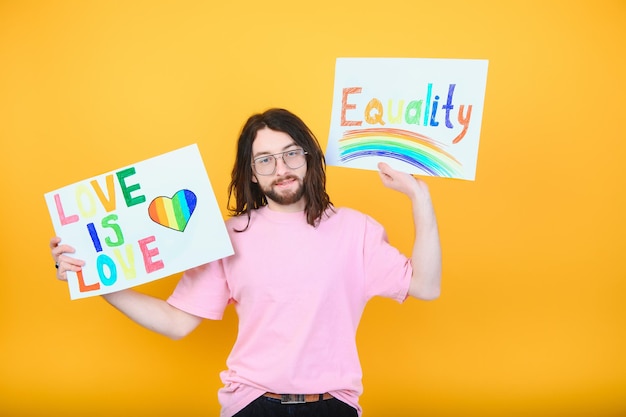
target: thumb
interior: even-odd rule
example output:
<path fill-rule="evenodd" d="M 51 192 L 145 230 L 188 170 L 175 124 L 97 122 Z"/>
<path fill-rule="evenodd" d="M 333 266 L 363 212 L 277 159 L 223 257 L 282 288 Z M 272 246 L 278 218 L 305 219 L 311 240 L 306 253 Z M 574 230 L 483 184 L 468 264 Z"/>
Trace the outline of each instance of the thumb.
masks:
<path fill-rule="evenodd" d="M 384 185 L 388 187 L 393 183 L 393 170 L 388 164 L 383 162 L 379 162 L 377 166 L 378 166 L 379 171 L 379 175 Z"/>
<path fill-rule="evenodd" d="M 387 178 L 391 178 L 393 173 L 393 170 L 387 163 L 383 162 L 379 162 L 377 166 L 379 170 L 379 173 L 383 179 Z"/>

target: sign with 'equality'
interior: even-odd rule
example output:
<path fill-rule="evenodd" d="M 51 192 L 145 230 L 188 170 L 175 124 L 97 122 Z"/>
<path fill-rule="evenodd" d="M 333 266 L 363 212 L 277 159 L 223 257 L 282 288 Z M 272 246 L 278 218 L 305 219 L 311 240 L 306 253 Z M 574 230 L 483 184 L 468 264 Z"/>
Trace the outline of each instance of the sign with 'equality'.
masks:
<path fill-rule="evenodd" d="M 156 157 L 46 193 L 45 198 L 56 234 L 77 250 L 71 256 L 86 261 L 79 273 L 67 272 L 71 299 L 76 299 L 118 291 L 152 281 L 233 254 L 233 249 L 197 146 L 191 145 Z"/>
<path fill-rule="evenodd" d="M 338 58 L 336 62 L 332 114 L 326 157 L 327 165 L 376 170 L 378 162 L 386 162 L 396 169 L 414 174 L 474 180 L 476 169 L 488 64 L 487 60 L 399 58 Z"/>

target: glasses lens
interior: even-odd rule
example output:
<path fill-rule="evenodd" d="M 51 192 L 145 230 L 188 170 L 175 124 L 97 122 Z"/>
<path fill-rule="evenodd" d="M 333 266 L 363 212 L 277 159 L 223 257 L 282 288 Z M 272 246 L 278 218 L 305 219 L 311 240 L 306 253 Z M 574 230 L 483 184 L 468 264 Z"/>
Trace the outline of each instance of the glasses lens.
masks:
<path fill-rule="evenodd" d="M 254 167 L 257 174 L 262 175 L 271 175 L 275 171 L 276 163 L 276 159 L 272 156 L 269 156 L 260 158 L 254 160 Z"/>
<path fill-rule="evenodd" d="M 301 167 L 305 164 L 306 160 L 305 153 L 301 148 L 296 150 L 288 151 L 283 154 L 283 159 L 288 167 L 292 169 L 296 169 Z"/>

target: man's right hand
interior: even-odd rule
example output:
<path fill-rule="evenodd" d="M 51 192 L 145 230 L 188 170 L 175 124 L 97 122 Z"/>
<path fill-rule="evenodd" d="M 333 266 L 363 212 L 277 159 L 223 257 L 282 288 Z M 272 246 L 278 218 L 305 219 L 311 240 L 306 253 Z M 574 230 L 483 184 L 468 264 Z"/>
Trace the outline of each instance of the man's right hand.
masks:
<path fill-rule="evenodd" d="M 70 271 L 77 272 L 81 270 L 85 263 L 84 261 L 67 256 L 68 253 L 75 253 L 75 248 L 65 244 L 60 244 L 61 241 L 61 237 L 53 237 L 50 241 L 49 245 L 51 250 L 51 254 L 55 262 L 55 266 L 57 270 L 57 278 L 63 281 L 67 281 L 66 271 Z"/>

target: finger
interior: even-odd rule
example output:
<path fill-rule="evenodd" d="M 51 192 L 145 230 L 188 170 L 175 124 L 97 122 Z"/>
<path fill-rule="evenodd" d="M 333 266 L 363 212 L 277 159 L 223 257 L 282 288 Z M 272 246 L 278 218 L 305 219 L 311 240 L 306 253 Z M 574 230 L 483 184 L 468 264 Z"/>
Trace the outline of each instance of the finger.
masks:
<path fill-rule="evenodd" d="M 393 178 L 393 170 L 388 164 L 383 162 L 379 162 L 377 166 L 379 170 L 379 175 L 384 179 L 389 179 Z"/>
<path fill-rule="evenodd" d="M 71 246 L 67 245 L 60 245 L 56 247 L 52 250 L 53 259 L 54 257 L 58 262 L 59 257 L 66 253 L 74 253 L 75 249 Z"/>
<path fill-rule="evenodd" d="M 59 267 L 63 264 L 68 270 L 72 268 L 81 268 L 86 263 L 82 260 L 78 259 L 68 256 L 64 253 L 60 255 L 59 256 L 56 262 Z"/>
<path fill-rule="evenodd" d="M 381 170 L 379 170 L 378 173 L 383 185 L 388 186 L 392 182 L 392 178 L 387 174 Z"/>
<path fill-rule="evenodd" d="M 58 247 L 61 240 L 59 237 L 52 237 L 49 243 L 49 246 L 51 250 L 51 254 L 56 264 L 58 261 L 59 250 Z"/>
<path fill-rule="evenodd" d="M 383 162 L 379 162 L 377 165 L 379 172 L 385 173 L 388 174 L 392 169 L 387 163 Z"/>
<path fill-rule="evenodd" d="M 53 258 L 57 259 L 56 258 L 56 256 L 58 256 L 59 249 L 58 248 L 61 241 L 61 237 L 56 236 L 52 238 L 51 237 L 49 244 Z"/>
<path fill-rule="evenodd" d="M 50 249 L 55 249 L 53 248 L 57 247 L 61 240 L 60 237 L 56 236 L 52 238 L 51 237 L 49 244 Z"/>
<path fill-rule="evenodd" d="M 59 255 L 61 254 L 61 250 L 59 248 L 59 243 L 61 242 L 61 238 L 57 237 L 53 237 L 50 241 L 50 250 L 51 248 L 50 254 L 54 260 L 54 267 L 59 270 Z"/>
<path fill-rule="evenodd" d="M 67 281 L 67 276 L 66 272 L 67 270 L 66 266 L 62 263 L 58 263 L 57 266 L 58 266 L 57 271 L 57 279 L 61 280 L 62 281 Z"/>
<path fill-rule="evenodd" d="M 71 258 L 65 258 L 60 260 L 57 264 L 57 278 L 63 281 L 67 281 L 67 271 L 75 272 L 79 272 L 84 264 L 85 262 Z"/>

